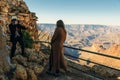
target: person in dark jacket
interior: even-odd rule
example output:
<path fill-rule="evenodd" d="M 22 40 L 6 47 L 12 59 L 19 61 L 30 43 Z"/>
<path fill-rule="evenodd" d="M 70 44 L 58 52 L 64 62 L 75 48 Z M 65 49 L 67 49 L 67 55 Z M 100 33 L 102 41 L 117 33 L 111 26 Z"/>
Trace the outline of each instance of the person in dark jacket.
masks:
<path fill-rule="evenodd" d="M 18 20 L 16 19 L 12 19 L 11 22 L 10 26 L 9 24 L 10 36 L 10 41 L 12 42 L 12 46 L 10 56 L 11 60 L 13 56 L 14 58 L 16 47 L 17 42 L 19 42 L 19 43 L 21 46 L 22 55 L 25 56 L 26 55 L 25 52 L 24 48 L 25 50 L 24 46 L 23 35 L 21 30 L 23 29 L 24 30 L 28 29 L 24 26 L 20 25 Z"/>

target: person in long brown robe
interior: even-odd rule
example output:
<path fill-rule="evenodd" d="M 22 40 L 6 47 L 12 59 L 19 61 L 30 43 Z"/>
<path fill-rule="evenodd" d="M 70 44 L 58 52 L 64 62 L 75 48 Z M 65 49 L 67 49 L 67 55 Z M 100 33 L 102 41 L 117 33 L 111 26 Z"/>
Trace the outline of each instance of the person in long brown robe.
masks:
<path fill-rule="evenodd" d="M 55 31 L 53 36 L 51 40 L 51 53 L 49 59 L 49 67 L 48 71 L 53 73 L 56 75 L 54 76 L 59 76 L 60 72 L 60 69 L 62 69 L 66 71 L 67 70 L 67 66 L 65 61 L 64 58 L 64 51 L 63 44 L 66 39 L 66 34 L 67 34 L 65 29 L 64 24 L 62 20 L 58 20 L 57 22 Z"/>

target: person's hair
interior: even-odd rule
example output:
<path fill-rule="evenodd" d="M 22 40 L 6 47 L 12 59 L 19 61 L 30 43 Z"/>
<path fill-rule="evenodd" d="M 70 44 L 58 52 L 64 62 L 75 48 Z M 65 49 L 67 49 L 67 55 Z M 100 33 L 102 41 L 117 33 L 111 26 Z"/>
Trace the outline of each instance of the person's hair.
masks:
<path fill-rule="evenodd" d="M 63 21 L 62 20 L 58 20 L 56 24 L 57 27 L 61 27 L 61 28 L 65 29 L 65 26 Z"/>

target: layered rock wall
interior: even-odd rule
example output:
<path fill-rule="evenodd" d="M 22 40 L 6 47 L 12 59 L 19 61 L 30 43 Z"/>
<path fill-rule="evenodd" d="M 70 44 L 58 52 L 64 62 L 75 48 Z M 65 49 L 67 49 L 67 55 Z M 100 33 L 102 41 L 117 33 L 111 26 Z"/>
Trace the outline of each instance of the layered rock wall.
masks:
<path fill-rule="evenodd" d="M 9 40 L 9 30 L 8 26 L 11 22 L 11 19 L 16 18 L 19 20 L 20 20 L 21 24 L 28 27 L 28 31 L 32 37 L 34 41 L 35 40 L 39 40 L 38 39 L 39 34 L 38 36 L 37 24 L 36 23 L 37 19 L 36 14 L 32 12 L 30 12 L 26 4 L 23 0 L 0 0 L 0 80 L 9 80 L 8 77 L 6 73 L 10 72 L 10 60 L 8 58 L 9 53 L 7 49 L 8 49 L 12 48 L 6 45 L 7 44 L 7 40 Z M 39 73 L 34 73 L 36 72 L 30 68 L 22 66 L 24 65 L 22 64 L 17 63 L 17 60 L 13 60 L 13 63 L 16 68 L 15 73 L 17 74 L 11 75 L 13 76 L 9 78 L 13 78 L 15 79 L 13 80 L 18 80 L 18 78 L 22 80 L 27 80 L 30 75 L 31 77 L 32 78 L 28 80 L 37 80 L 36 75 L 34 74 L 39 74 L 41 71 Z M 26 64 L 33 63 L 29 61 L 27 62 L 26 60 Z M 34 44 L 34 48 L 37 45 L 39 44 Z M 27 52 L 28 54 L 33 52 Z M 40 57 L 39 59 L 45 59 Z M 42 55 L 45 55 L 41 53 L 39 53 Z M 40 68 L 40 70 L 44 69 L 42 68 Z M 20 59 L 20 57 L 16 58 L 19 59 Z M 35 52 L 32 54 L 36 54 Z M 43 60 L 39 60 L 39 62 L 41 61 Z M 39 63 L 35 63 L 36 65 Z M 18 53 L 18 51 L 15 52 Z M 12 80 L 14 79 L 10 79 Z"/>
<path fill-rule="evenodd" d="M 29 30 L 31 37 L 32 35 L 33 40 L 37 40 L 38 38 L 38 31 L 36 27 L 37 25 L 36 24 L 37 18 L 35 13 L 29 11 L 28 7 L 27 6 L 23 0 L 0 0 L 0 24 L 4 27 L 4 31 L 5 33 L 8 29 L 8 25 L 10 24 L 12 18 L 18 18 L 16 19 L 20 20 L 21 24 L 28 27 L 28 32 Z"/>

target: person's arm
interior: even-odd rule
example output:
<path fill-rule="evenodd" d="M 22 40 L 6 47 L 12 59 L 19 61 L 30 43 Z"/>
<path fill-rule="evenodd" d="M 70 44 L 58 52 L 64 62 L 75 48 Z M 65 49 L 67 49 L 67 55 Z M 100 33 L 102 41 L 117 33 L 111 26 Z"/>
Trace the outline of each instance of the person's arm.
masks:
<path fill-rule="evenodd" d="M 55 29 L 55 31 L 53 35 L 51 40 L 51 44 L 53 44 L 57 36 L 57 29 Z"/>
<path fill-rule="evenodd" d="M 58 38 L 60 34 L 60 30 L 58 29 L 56 29 L 53 36 L 51 40 L 51 44 L 55 42 Z"/>
<path fill-rule="evenodd" d="M 28 28 L 24 26 L 19 24 L 20 28 L 24 30 L 26 30 Z"/>

